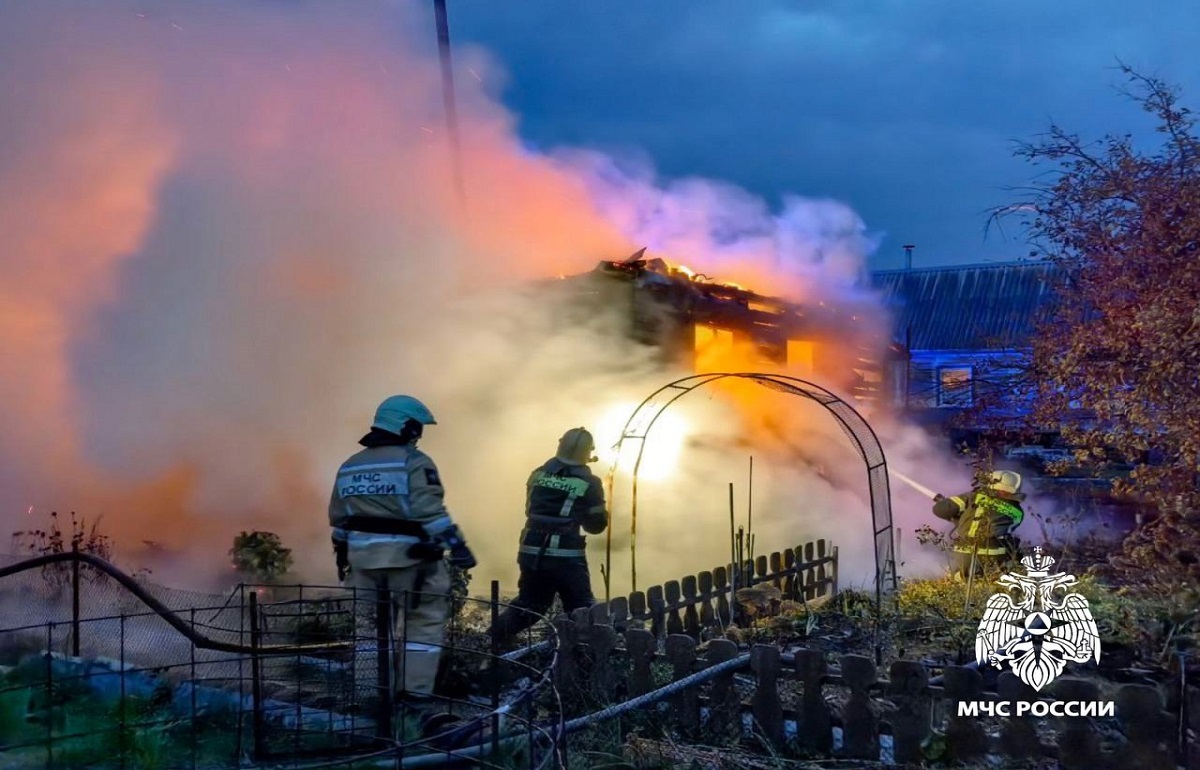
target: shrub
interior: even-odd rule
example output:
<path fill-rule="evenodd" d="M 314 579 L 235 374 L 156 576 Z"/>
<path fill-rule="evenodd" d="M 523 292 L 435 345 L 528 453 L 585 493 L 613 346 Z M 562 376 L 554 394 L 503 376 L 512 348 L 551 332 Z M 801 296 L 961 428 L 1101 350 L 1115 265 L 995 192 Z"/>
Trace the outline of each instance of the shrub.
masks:
<path fill-rule="evenodd" d="M 293 562 L 292 551 L 283 545 L 278 535 L 274 533 L 255 530 L 250 532 L 242 531 L 234 540 L 233 546 L 229 552 L 233 566 L 248 582 L 270 584 L 275 583 L 291 569 Z"/>

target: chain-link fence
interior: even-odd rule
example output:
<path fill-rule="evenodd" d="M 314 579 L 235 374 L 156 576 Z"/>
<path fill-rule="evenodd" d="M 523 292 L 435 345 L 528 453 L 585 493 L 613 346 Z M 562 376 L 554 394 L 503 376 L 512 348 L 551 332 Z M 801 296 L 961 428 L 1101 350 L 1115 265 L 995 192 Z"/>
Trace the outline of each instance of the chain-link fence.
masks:
<path fill-rule="evenodd" d="M 549 623 L 528 632 L 517 652 L 501 655 L 485 628 L 503 607 L 497 600 L 462 599 L 438 645 L 438 680 L 434 696 L 415 703 L 395 697 L 413 645 L 406 643 L 406 610 L 427 596 L 330 587 L 240 585 L 225 596 L 175 591 L 122 573 L 90 555 L 69 553 L 20 561 L 0 556 L 0 768 L 225 768 L 252 762 L 280 768 L 352 766 L 430 766 L 467 760 L 478 766 L 539 768 L 557 766 L 561 708 L 550 675 L 558 646 Z"/>

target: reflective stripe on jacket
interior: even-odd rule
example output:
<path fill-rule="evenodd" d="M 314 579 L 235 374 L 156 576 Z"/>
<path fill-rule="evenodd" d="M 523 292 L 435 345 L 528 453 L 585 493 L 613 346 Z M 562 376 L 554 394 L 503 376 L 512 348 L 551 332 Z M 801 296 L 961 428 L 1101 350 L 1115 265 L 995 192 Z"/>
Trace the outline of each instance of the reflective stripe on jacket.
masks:
<path fill-rule="evenodd" d="M 414 565 L 421 561 L 408 556 L 408 550 L 417 542 L 440 539 L 457 530 L 444 505 L 444 491 L 435 465 L 429 457 L 411 445 L 388 445 L 363 449 L 348 459 L 338 470 L 329 505 L 329 519 L 334 539 L 346 542 L 350 568 L 365 569 L 401 568 Z"/>
<path fill-rule="evenodd" d="M 526 524 L 521 533 L 518 561 L 522 567 L 533 568 L 543 558 L 586 560 L 586 539 L 580 530 L 593 534 L 602 533 L 607 526 L 607 511 L 602 483 L 585 465 L 569 465 L 557 459 L 552 459 L 532 472 L 527 482 Z"/>
<path fill-rule="evenodd" d="M 934 504 L 933 513 L 940 518 L 955 522 L 955 527 L 951 535 L 953 550 L 960 553 L 973 553 L 984 556 L 999 556 L 1007 554 L 1008 550 L 1001 538 L 1011 533 L 1024 520 L 1024 513 L 1021 503 L 1023 496 L 1011 496 L 989 491 L 974 491 L 963 495 L 943 499 Z"/>

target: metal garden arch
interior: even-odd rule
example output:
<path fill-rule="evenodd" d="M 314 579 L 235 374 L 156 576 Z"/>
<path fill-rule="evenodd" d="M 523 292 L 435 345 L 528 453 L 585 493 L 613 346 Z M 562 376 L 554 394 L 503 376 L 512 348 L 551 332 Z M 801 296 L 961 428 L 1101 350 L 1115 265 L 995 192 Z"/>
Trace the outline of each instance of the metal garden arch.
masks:
<path fill-rule="evenodd" d="M 751 381 L 777 391 L 810 399 L 822 405 L 837 421 L 857 449 L 865 464 L 868 478 L 874 536 L 876 608 L 881 606 L 884 589 L 893 590 L 897 587 L 889 484 L 885 457 L 877 435 L 863 417 L 851 406 L 828 390 L 808 381 L 784 375 L 755 373 L 707 373 L 680 378 L 663 386 L 644 399 L 626 422 L 616 446 L 616 458 L 607 476 L 608 495 L 611 505 L 617 467 L 626 441 L 638 441 L 638 450 L 632 473 L 630 533 L 631 537 L 632 589 L 636 591 L 636 542 L 638 474 L 646 445 L 646 439 L 659 416 L 676 401 L 696 389 L 725 378 L 737 378 Z M 610 599 L 609 585 L 611 578 L 612 530 L 610 525 L 607 536 L 605 572 L 606 601 Z M 651 415 L 643 428 L 636 427 L 642 413 Z M 655 404 L 655 400 L 664 394 L 668 395 L 661 404 Z"/>

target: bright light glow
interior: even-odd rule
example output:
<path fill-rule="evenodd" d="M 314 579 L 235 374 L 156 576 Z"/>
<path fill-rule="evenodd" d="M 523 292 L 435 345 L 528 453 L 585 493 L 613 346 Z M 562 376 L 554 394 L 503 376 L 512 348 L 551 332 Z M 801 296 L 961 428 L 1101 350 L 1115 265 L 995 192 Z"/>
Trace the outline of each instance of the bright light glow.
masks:
<path fill-rule="evenodd" d="M 639 479 L 654 481 L 667 478 L 675 472 L 687 433 L 687 422 L 671 408 L 660 414 L 650 431 L 638 472 Z M 609 465 L 617 461 L 616 443 L 621 439 L 622 431 L 634 412 L 636 404 L 620 404 L 608 410 L 598 422 L 595 433 L 598 458 Z M 618 470 L 627 473 L 632 473 L 642 441 L 627 438 L 621 450 Z M 651 404 L 642 408 L 628 430 L 630 434 L 641 435 L 645 433 L 645 427 L 658 410 L 658 405 Z"/>
<path fill-rule="evenodd" d="M 803 378 L 812 377 L 814 369 L 814 345 L 813 341 L 797 340 L 787 340 L 787 364 L 788 368 Z"/>

